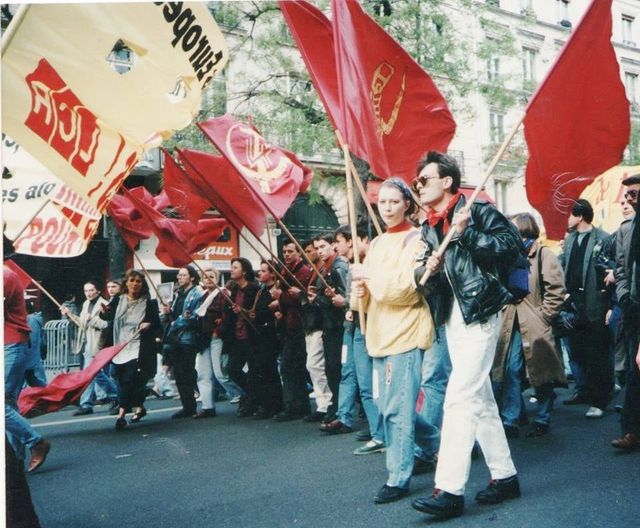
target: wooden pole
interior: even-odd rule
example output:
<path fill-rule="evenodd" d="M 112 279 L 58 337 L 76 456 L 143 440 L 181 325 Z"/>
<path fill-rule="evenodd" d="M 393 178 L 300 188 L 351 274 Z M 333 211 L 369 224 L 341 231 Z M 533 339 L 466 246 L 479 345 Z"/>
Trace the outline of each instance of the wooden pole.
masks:
<path fill-rule="evenodd" d="M 355 266 L 360 264 L 359 245 L 357 233 L 355 206 L 353 194 L 353 175 L 349 167 L 348 159 L 350 155 L 347 144 L 343 144 L 343 153 L 345 158 L 346 172 L 347 191 L 348 211 L 353 251 L 354 262 Z M 366 333 L 366 328 L 364 307 L 362 298 L 358 298 L 357 307 L 361 331 L 364 336 Z"/>
<path fill-rule="evenodd" d="M 5 53 L 9 48 L 11 43 L 17 31 L 23 22 L 28 10 L 30 6 L 29 4 L 23 4 L 17 10 L 3 36 L 1 43 L 1 53 L 3 57 Z"/>
<path fill-rule="evenodd" d="M 14 238 L 13 240 L 17 242 L 18 240 L 22 235 L 35 219 L 42 211 L 50 201 L 48 198 L 38 209 L 35 213 Z"/>
<path fill-rule="evenodd" d="M 283 275 L 281 275 L 277 269 L 271 264 L 270 260 L 265 259 L 268 265 L 274 272 L 278 277 L 286 286 L 288 288 L 292 287 L 286 280 Z M 238 231 L 240 235 L 251 248 L 254 251 L 262 258 L 260 252 L 249 240 L 241 231 Z M 267 249 L 274 260 L 284 267 L 284 263 L 282 263 L 274 253 L 272 253 L 265 245 L 265 249 Z M 305 289 L 303 285 L 299 282 L 295 276 L 293 277 L 298 283 L 301 289 Z M 256 240 L 260 240 L 257 236 Z"/>
<path fill-rule="evenodd" d="M 52 294 L 45 289 L 40 283 L 35 280 L 32 280 L 32 283 L 43 293 L 60 309 L 62 308 L 62 305 L 54 298 Z M 69 312 L 67 316 L 73 323 L 80 327 L 80 321 L 78 317 L 73 313 Z"/>
<path fill-rule="evenodd" d="M 474 190 L 467 202 L 464 209 L 465 213 L 469 211 L 473 203 L 489 179 L 520 126 L 524 120 L 526 113 L 523 113 L 503 142 L 485 173 L 482 180 Z M 455 232 L 455 225 L 452 225 L 436 253 L 437 258 L 442 257 Z M 427 269 L 419 281 L 420 285 L 424 286 L 432 273 Z"/>
<path fill-rule="evenodd" d="M 147 278 L 158 299 L 163 306 L 167 306 L 167 305 L 162 298 L 157 288 L 148 271 L 135 251 L 136 250 L 132 250 L 134 257 L 138 262 L 140 266 Z"/>

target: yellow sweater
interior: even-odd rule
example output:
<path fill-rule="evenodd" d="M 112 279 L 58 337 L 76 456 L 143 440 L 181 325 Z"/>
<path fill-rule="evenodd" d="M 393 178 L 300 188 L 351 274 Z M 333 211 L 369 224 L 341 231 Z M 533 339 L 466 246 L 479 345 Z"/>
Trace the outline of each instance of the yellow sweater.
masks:
<path fill-rule="evenodd" d="M 417 348 L 426 349 L 430 348 L 434 331 L 429 308 L 425 300 L 416 290 L 414 278 L 415 259 L 421 244 L 419 233 L 414 227 L 409 230 L 384 234 L 372 241 L 363 265 L 367 279 L 368 294 L 363 301 L 368 316 L 366 330 L 366 339 L 368 354 L 373 357 L 382 357 L 404 353 Z"/>

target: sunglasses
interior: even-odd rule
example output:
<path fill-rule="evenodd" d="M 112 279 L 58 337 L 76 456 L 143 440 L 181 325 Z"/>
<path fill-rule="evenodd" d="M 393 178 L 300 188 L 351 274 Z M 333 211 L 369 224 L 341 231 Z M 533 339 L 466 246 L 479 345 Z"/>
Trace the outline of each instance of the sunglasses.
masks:
<path fill-rule="evenodd" d="M 427 184 L 428 180 L 433 179 L 442 179 L 438 176 L 431 176 L 427 177 L 425 176 L 420 176 L 413 180 L 413 181 L 411 185 L 413 191 L 416 192 L 418 191 L 418 185 L 420 185 L 424 188 Z"/>
<path fill-rule="evenodd" d="M 639 191 L 635 189 L 631 189 L 633 190 L 628 190 L 624 193 L 624 197 L 627 199 L 637 199 Z"/>

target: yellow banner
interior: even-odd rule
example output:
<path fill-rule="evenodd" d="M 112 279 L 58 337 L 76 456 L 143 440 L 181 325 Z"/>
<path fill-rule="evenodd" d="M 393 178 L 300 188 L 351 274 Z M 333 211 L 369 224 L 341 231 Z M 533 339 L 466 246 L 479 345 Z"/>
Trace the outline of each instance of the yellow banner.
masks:
<path fill-rule="evenodd" d="M 629 176 L 640 173 L 640 166 L 618 166 L 612 168 L 599 176 L 582 192 L 581 197 L 589 201 L 594 209 L 594 215 L 593 224 L 607 232 L 612 233 L 617 230 L 623 220 L 621 202 L 623 198 L 625 187 L 621 182 Z"/>
<path fill-rule="evenodd" d="M 202 91 L 228 59 L 228 51 L 222 34 L 204 3 L 147 2 L 126 4 L 32 4 L 12 31 L 13 37 L 2 57 L 2 75 L 3 130 L 87 202 L 101 212 L 147 148 L 154 146 L 191 122 L 199 110 Z"/>

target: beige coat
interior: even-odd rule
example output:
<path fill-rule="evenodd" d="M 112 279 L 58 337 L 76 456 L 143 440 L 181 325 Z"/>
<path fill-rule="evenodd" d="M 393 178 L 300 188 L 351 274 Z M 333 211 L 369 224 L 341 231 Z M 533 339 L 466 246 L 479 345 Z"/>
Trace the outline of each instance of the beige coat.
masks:
<path fill-rule="evenodd" d="M 99 317 L 102 306 L 109 303 L 103 298 L 99 297 L 93 308 L 93 310 L 89 311 L 90 302 L 87 300 L 83 303 L 83 307 L 79 317 L 80 323 L 76 340 L 75 353 L 83 353 L 85 360 L 85 366 L 92 360 L 99 350 L 99 343 L 102 330 L 108 326 L 108 323 Z"/>
<path fill-rule="evenodd" d="M 553 317 L 560 311 L 565 295 L 565 287 L 564 276 L 560 262 L 549 248 L 542 248 L 541 253 L 542 278 L 544 285 L 544 292 L 539 280 L 540 274 L 538 267 L 539 258 L 538 253 L 539 243 L 535 242 L 529 250 L 529 260 L 531 265 L 529 279 L 529 293 L 518 305 L 508 305 L 504 311 L 502 325 L 492 372 L 492 381 L 501 382 L 504 378 L 505 363 L 508 355 L 511 336 L 517 314 L 522 338 L 524 359 L 531 386 L 536 387 L 549 383 L 566 384 L 561 352 L 558 350 L 550 323 Z"/>

